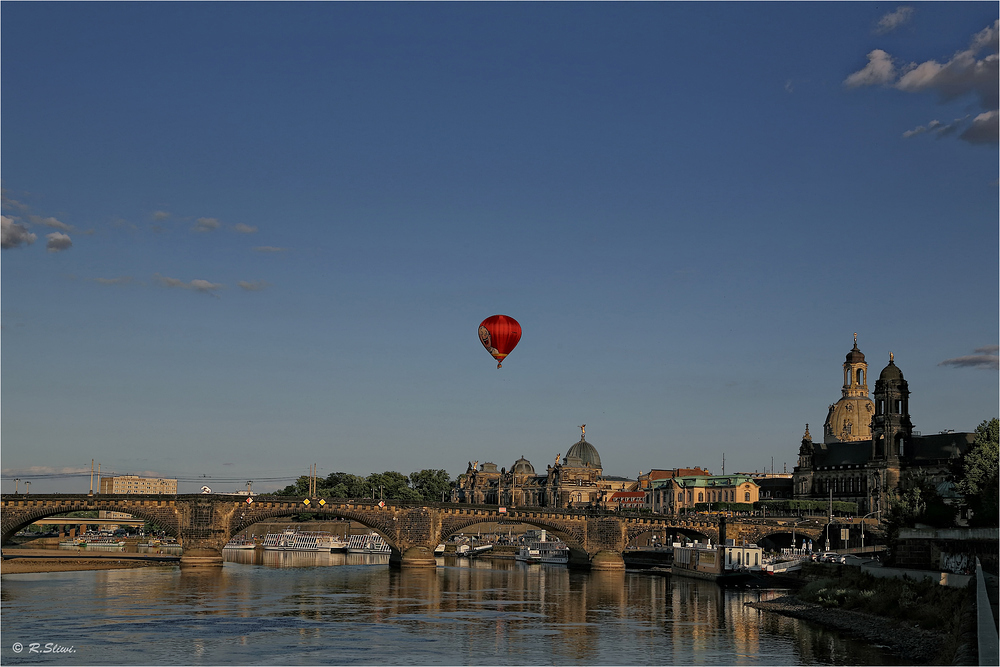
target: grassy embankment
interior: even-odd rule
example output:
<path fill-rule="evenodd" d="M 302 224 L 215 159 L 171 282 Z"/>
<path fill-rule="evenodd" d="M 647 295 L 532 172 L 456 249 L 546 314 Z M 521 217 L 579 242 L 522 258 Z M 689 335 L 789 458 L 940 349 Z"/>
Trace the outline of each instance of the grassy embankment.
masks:
<path fill-rule="evenodd" d="M 967 651 L 969 643 L 975 645 L 975 606 L 971 588 L 952 588 L 924 579 L 920 580 L 874 577 L 857 568 L 839 566 L 832 573 L 830 567 L 812 565 L 803 573 L 812 580 L 796 593 L 799 599 L 826 607 L 871 614 L 941 635 L 940 664 L 964 664 L 963 655 Z M 829 577 L 835 572 L 836 578 Z"/>

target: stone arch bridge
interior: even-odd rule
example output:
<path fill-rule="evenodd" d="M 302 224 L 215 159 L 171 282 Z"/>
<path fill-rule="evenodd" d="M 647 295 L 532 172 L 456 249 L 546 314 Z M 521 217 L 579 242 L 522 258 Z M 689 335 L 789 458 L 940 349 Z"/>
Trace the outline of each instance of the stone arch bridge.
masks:
<path fill-rule="evenodd" d="M 125 513 L 155 523 L 177 538 L 183 548 L 181 566 L 222 565 L 222 548 L 230 538 L 257 522 L 303 513 L 313 513 L 327 519 L 341 518 L 355 521 L 379 533 L 391 547 L 390 564 L 399 567 L 435 567 L 433 547 L 472 525 L 488 522 L 522 523 L 545 529 L 569 544 L 571 566 L 607 570 L 624 569 L 622 553 L 630 542 L 644 533 L 679 533 L 693 537 L 702 536 L 716 543 L 725 538 L 754 543 L 771 534 L 792 532 L 818 540 L 826 520 L 816 519 L 795 522 L 791 519 L 725 519 L 722 525 L 717 517 L 684 518 L 655 515 L 628 515 L 545 508 L 509 508 L 502 514 L 497 506 L 439 503 L 406 503 L 314 498 L 204 494 L 165 495 L 65 494 L 36 495 L 6 494 L 0 496 L 1 545 L 24 527 L 43 518 L 72 512 L 102 510 Z"/>

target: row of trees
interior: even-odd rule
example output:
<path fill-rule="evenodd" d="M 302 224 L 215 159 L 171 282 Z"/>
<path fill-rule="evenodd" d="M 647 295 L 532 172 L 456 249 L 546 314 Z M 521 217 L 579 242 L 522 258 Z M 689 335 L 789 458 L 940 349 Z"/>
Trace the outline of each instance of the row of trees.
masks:
<path fill-rule="evenodd" d="M 956 460 L 952 468 L 951 481 L 958 498 L 946 497 L 954 494 L 945 493 L 925 479 L 906 480 L 904 492 L 891 504 L 887 520 L 890 535 L 895 534 L 900 527 L 909 527 L 919 523 L 939 528 L 955 527 L 957 517 L 962 510 L 968 510 L 969 517 L 968 524 L 972 527 L 997 527 L 1000 514 L 1000 420 L 994 419 L 982 422 L 976 429 L 974 443 L 964 456 Z"/>
<path fill-rule="evenodd" d="M 426 469 L 406 475 L 395 471 L 388 471 L 381 473 L 373 473 L 365 477 L 342 472 L 332 473 L 324 478 L 317 478 L 316 497 L 360 499 L 364 498 L 409 501 L 440 502 L 447 499 L 454 484 L 446 471 Z M 299 496 L 309 494 L 310 477 L 303 475 L 294 483 L 273 495 L 290 496 Z"/>

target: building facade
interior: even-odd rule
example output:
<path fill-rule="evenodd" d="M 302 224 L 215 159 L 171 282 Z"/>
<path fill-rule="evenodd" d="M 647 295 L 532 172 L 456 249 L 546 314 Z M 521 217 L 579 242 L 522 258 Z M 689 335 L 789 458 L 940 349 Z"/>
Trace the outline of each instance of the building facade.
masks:
<path fill-rule="evenodd" d="M 469 462 L 466 472 L 460 475 L 451 495 L 451 501 L 460 503 L 563 508 L 581 508 L 605 506 L 608 499 L 615 491 L 634 487 L 634 482 L 623 478 L 604 478 L 601 458 L 596 448 L 585 439 L 585 428 L 581 426 L 581 439 L 570 447 L 565 457 L 556 456 L 543 473 L 537 472 L 531 462 L 522 456 L 512 466 L 509 471 L 505 468 L 497 469 L 496 463 Z"/>
<path fill-rule="evenodd" d="M 148 478 L 130 475 L 101 477 L 99 486 L 101 494 L 177 494 L 177 479 Z M 112 519 L 132 519 L 132 514 L 119 512 L 101 511 L 98 517 Z"/>
<path fill-rule="evenodd" d="M 798 463 L 793 472 L 794 499 L 849 501 L 857 503 L 860 514 L 879 513 L 888 510 L 890 500 L 913 480 L 923 479 L 940 488 L 947 486 L 952 461 L 967 452 L 974 440 L 974 434 L 949 432 L 925 436 L 914 430 L 909 411 L 909 388 L 901 370 L 896 366 L 892 355 L 876 381 L 872 398 L 868 398 L 866 381 L 868 370 L 865 358 L 858 348 L 855 334 L 855 343 L 844 364 L 845 383 L 840 401 L 829 408 L 822 444 L 814 442 L 807 425 L 799 447 Z"/>
<path fill-rule="evenodd" d="M 750 474 L 737 473 L 732 475 L 704 475 L 672 477 L 655 482 L 651 493 L 652 499 L 652 511 L 659 514 L 676 515 L 694 511 L 698 503 L 753 503 L 759 501 L 759 486 Z"/>

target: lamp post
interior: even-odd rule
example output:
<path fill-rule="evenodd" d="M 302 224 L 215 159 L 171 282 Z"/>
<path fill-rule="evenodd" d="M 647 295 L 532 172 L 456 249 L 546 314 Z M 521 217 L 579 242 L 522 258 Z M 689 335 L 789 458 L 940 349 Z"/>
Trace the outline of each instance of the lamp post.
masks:
<path fill-rule="evenodd" d="M 26 481 L 26 495 L 30 495 L 30 481 Z"/>
<path fill-rule="evenodd" d="M 867 513 L 861 520 L 861 549 L 862 555 L 864 552 L 864 524 L 865 526 L 864 520 L 869 517 L 873 515 L 878 514 L 878 511 Z"/>
<path fill-rule="evenodd" d="M 18 493 L 18 488 L 19 478 L 14 478 L 15 484 L 15 495 L 19 494 Z"/>

